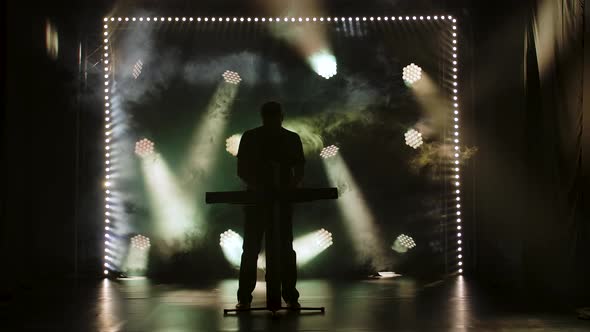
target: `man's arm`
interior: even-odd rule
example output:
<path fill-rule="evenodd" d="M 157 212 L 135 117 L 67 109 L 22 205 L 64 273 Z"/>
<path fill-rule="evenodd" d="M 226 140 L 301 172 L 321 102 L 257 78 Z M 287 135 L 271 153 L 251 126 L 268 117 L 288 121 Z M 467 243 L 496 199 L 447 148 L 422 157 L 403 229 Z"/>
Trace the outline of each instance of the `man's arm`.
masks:
<path fill-rule="evenodd" d="M 237 175 L 251 188 L 256 188 L 257 185 L 256 172 L 255 166 L 253 161 L 254 157 L 254 151 L 251 140 L 250 136 L 245 133 L 242 137 L 240 141 L 237 157 L 238 158 L 237 169 Z"/>
<path fill-rule="evenodd" d="M 297 134 L 296 139 L 296 148 L 295 163 L 293 167 L 293 178 L 292 187 L 298 187 L 302 185 L 304 174 L 305 157 L 304 156 L 302 144 L 300 137 Z"/>
<path fill-rule="evenodd" d="M 240 178 L 251 188 L 255 188 L 257 184 L 257 180 L 255 174 L 255 170 L 251 162 L 242 158 L 238 158 L 238 162 L 237 173 Z"/>

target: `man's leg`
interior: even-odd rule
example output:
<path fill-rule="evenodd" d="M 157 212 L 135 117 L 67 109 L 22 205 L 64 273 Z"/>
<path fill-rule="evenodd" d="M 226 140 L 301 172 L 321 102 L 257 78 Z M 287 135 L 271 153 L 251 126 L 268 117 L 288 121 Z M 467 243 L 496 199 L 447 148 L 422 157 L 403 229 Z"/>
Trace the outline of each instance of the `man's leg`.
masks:
<path fill-rule="evenodd" d="M 261 247 L 261 243 L 264 232 L 264 225 L 260 207 L 252 205 L 247 205 L 244 207 L 245 219 L 244 229 L 243 252 L 241 258 L 239 281 L 239 287 L 237 295 L 239 303 L 250 303 L 252 300 L 252 293 L 256 285 L 257 263 L 258 257 Z"/>
<path fill-rule="evenodd" d="M 275 211 L 280 207 L 276 206 L 268 206 L 265 212 L 267 216 L 267 226 L 265 234 L 266 256 L 266 272 L 265 276 L 266 282 L 266 288 L 267 308 L 281 308 L 281 265 L 280 234 L 280 215 L 274 215 L 281 210 Z"/>
<path fill-rule="evenodd" d="M 281 208 L 281 267 L 282 289 L 282 298 L 288 303 L 294 303 L 298 301 L 299 293 L 296 288 L 297 274 L 296 257 L 296 253 L 293 249 L 292 210 L 292 205 L 288 204 L 284 204 Z"/>

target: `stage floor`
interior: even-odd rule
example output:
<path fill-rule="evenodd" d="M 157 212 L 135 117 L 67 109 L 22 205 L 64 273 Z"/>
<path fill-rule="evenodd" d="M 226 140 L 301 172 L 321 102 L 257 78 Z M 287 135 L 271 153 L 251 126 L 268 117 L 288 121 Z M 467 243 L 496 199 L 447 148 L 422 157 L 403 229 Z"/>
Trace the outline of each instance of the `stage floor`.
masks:
<path fill-rule="evenodd" d="M 301 295 L 300 301 L 303 306 L 325 306 L 325 314 L 281 312 L 274 317 L 268 312 L 243 313 L 238 315 L 223 316 L 223 308 L 232 308 L 236 302 L 237 280 L 226 280 L 199 286 L 158 285 L 144 279 L 111 281 L 105 280 L 90 285 L 45 287 L 40 290 L 25 290 L 13 300 L 2 304 L 3 320 L 0 324 L 1 331 L 366 331 L 516 331 L 532 329 L 546 331 L 590 331 L 590 321 L 577 320 L 574 307 L 554 304 L 543 304 L 520 298 L 507 298 L 482 289 L 461 277 L 429 284 L 420 283 L 404 277 L 399 278 L 349 281 L 302 280 L 297 284 Z M 253 306 L 264 304 L 264 283 L 258 283 L 254 296 Z"/>

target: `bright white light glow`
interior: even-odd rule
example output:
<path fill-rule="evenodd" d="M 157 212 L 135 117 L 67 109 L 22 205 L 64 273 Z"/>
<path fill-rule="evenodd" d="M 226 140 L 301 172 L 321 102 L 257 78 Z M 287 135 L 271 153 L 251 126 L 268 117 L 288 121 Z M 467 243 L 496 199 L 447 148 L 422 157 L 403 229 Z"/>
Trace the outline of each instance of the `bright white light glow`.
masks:
<path fill-rule="evenodd" d="M 229 228 L 228 230 L 220 234 L 220 241 L 219 243 L 222 249 L 224 255 L 229 262 L 235 267 L 239 267 L 241 262 L 242 249 L 243 243 L 243 238 L 238 234 Z"/>
<path fill-rule="evenodd" d="M 226 151 L 230 153 L 231 155 L 236 156 L 237 156 L 242 135 L 240 134 L 235 134 L 226 139 Z"/>
<path fill-rule="evenodd" d="M 332 238 L 332 234 L 323 228 L 319 230 L 297 238 L 293 242 L 293 247 L 297 255 L 297 266 L 303 266 L 309 262 L 314 258 L 333 244 Z M 220 245 L 224 255 L 230 264 L 236 268 L 240 267 L 243 244 L 243 238 L 237 233 L 230 229 L 220 234 Z M 257 265 L 259 269 L 266 269 L 265 253 L 261 253 L 258 258 Z"/>
<path fill-rule="evenodd" d="M 295 239 L 293 242 L 293 247 L 297 255 L 297 265 L 302 266 L 306 264 L 314 258 L 333 244 L 332 234 L 323 228 L 317 231 L 316 231 Z"/>
<path fill-rule="evenodd" d="M 319 75 L 327 79 L 328 79 L 337 74 L 337 64 L 335 56 L 330 52 L 326 50 L 322 50 L 315 53 L 308 57 L 307 61 L 313 70 Z"/>
<path fill-rule="evenodd" d="M 377 274 L 382 278 L 391 278 L 401 276 L 400 274 L 396 274 L 395 272 L 389 271 L 381 271 Z"/>

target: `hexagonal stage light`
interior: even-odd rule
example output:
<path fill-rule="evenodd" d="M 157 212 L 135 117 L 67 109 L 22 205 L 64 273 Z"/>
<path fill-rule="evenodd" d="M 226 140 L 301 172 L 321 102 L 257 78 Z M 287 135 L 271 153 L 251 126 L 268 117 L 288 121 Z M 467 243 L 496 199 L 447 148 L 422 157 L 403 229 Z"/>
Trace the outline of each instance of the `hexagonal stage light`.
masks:
<path fill-rule="evenodd" d="M 146 157 L 154 153 L 154 143 L 148 139 L 144 138 L 136 142 L 135 147 L 135 152 L 138 156 L 142 157 Z"/>
<path fill-rule="evenodd" d="M 150 248 L 151 245 L 150 240 L 148 237 L 141 235 L 137 235 L 131 238 L 131 246 L 136 249 L 144 250 Z"/>
<path fill-rule="evenodd" d="M 403 68 L 403 76 L 402 74 L 403 79 L 406 84 L 411 85 L 416 82 L 420 80 L 422 76 L 422 71 L 421 67 L 418 66 L 413 63 L 411 63 L 411 64 Z"/>
<path fill-rule="evenodd" d="M 143 66 L 143 63 L 140 58 L 135 64 L 132 71 L 132 74 L 135 80 L 136 79 L 140 76 Z"/>
<path fill-rule="evenodd" d="M 421 133 L 414 129 L 409 129 L 404 135 L 406 144 L 411 147 L 415 149 L 419 147 L 423 144 L 422 135 Z"/>
<path fill-rule="evenodd" d="M 227 83 L 234 84 L 238 84 L 241 80 L 241 78 L 237 72 L 226 70 L 222 75 L 224 79 Z"/>
<path fill-rule="evenodd" d="M 319 156 L 325 159 L 327 159 L 336 156 L 339 150 L 339 148 L 338 147 L 334 145 L 329 145 L 331 146 L 325 147 L 323 148 Z"/>
<path fill-rule="evenodd" d="M 333 244 L 332 235 L 332 234 L 323 228 L 317 232 L 316 237 L 316 245 L 322 249 L 323 250 L 324 250 Z"/>
<path fill-rule="evenodd" d="M 396 239 L 393 244 L 391 248 L 395 251 L 399 253 L 404 253 L 413 248 L 417 246 L 416 245 L 413 239 L 409 236 L 404 234 L 400 234 Z"/>

